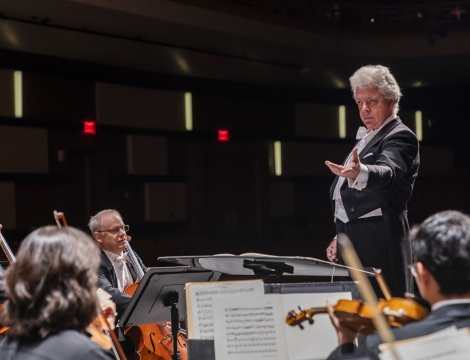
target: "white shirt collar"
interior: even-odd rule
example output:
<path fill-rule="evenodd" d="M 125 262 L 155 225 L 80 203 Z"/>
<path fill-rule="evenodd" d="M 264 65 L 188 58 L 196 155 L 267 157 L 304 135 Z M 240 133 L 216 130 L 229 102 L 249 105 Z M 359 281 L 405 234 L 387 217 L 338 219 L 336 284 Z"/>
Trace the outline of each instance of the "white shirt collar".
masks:
<path fill-rule="evenodd" d="M 451 305 L 462 304 L 470 304 L 470 299 L 452 299 L 448 300 L 444 300 L 437 302 L 433 305 L 432 306 L 431 310 L 434 311 L 445 306 Z"/>
<path fill-rule="evenodd" d="M 122 251 L 120 255 L 118 255 L 116 254 L 107 250 L 102 249 L 105 254 L 107 255 L 110 260 L 111 261 L 115 263 L 116 261 L 117 263 L 117 258 L 121 256 L 122 258 L 124 255 L 124 253 Z"/>

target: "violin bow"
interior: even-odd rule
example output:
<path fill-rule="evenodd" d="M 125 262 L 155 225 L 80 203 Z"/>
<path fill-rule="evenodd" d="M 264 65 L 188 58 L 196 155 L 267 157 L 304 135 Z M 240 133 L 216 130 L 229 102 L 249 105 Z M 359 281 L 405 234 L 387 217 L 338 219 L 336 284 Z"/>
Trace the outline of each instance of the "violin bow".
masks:
<path fill-rule="evenodd" d="M 380 336 L 384 342 L 390 344 L 391 353 L 395 360 L 401 360 L 393 345 L 395 339 L 390 327 L 388 324 L 384 314 L 380 313 L 377 306 L 378 300 L 374 292 L 370 282 L 363 272 L 355 270 L 356 269 L 363 269 L 362 265 L 352 243 L 347 235 L 343 233 L 339 233 L 337 238 L 342 250 L 341 255 L 346 265 L 354 269 L 350 273 L 353 280 L 357 282 L 360 293 L 365 302 L 374 308 L 374 316 L 372 320 Z"/>

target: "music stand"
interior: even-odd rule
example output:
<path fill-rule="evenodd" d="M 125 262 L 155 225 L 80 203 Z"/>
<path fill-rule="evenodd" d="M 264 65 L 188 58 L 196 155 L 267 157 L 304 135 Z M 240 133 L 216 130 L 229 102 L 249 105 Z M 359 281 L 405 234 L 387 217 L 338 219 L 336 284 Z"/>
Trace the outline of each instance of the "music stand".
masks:
<path fill-rule="evenodd" d="M 174 350 L 172 357 L 173 360 L 180 360 L 179 353 L 177 349 L 177 336 L 179 329 L 179 321 L 186 320 L 186 300 L 184 288 L 186 283 L 191 282 L 199 282 L 216 281 L 221 274 L 206 270 L 192 269 L 188 266 L 180 266 L 182 267 L 149 268 L 140 282 L 138 287 L 129 304 L 119 321 L 117 326 L 124 327 L 145 324 L 167 322 L 172 321 L 172 330 Z M 167 309 L 171 306 L 171 312 Z"/>

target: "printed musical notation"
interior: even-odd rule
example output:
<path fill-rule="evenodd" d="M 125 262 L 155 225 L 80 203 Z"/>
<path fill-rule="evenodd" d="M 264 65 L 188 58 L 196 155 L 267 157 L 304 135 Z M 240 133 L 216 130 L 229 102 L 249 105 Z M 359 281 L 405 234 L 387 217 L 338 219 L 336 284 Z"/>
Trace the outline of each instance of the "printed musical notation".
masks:
<path fill-rule="evenodd" d="M 250 295 L 248 296 L 264 294 L 264 286 L 262 281 L 245 281 L 241 282 L 196 283 L 190 285 L 192 286 L 187 287 L 190 293 L 192 308 L 192 328 L 193 338 L 200 339 L 214 339 L 213 310 L 213 298 L 218 296 L 227 297 Z"/>
<path fill-rule="evenodd" d="M 238 354 L 242 351 L 243 354 L 270 353 L 276 353 L 276 330 L 273 305 L 266 306 L 230 307 L 225 308 L 225 323 L 228 354 Z"/>
<path fill-rule="evenodd" d="M 242 358 L 247 360 L 258 359 L 287 360 L 284 327 L 281 314 L 282 308 L 282 300 L 279 296 L 271 295 L 262 295 L 237 299 L 225 298 L 214 298 L 214 315 L 215 338 L 216 358 L 226 360 L 237 360 Z"/>

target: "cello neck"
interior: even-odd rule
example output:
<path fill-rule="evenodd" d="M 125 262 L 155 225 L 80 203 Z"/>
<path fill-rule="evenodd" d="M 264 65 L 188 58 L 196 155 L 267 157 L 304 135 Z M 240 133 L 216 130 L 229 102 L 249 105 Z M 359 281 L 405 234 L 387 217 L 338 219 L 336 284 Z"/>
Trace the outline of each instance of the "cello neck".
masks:
<path fill-rule="evenodd" d="M 16 259 L 8 244 L 3 236 L 0 230 L 0 246 L 3 250 L 10 264 L 14 263 L 16 260 Z"/>
<path fill-rule="evenodd" d="M 133 266 L 136 272 L 138 280 L 140 281 L 143 277 L 145 275 L 144 271 L 140 265 L 140 264 L 138 260 L 129 243 L 130 238 L 128 235 L 128 239 L 126 243 L 126 251 L 127 249 L 129 259 Z"/>

